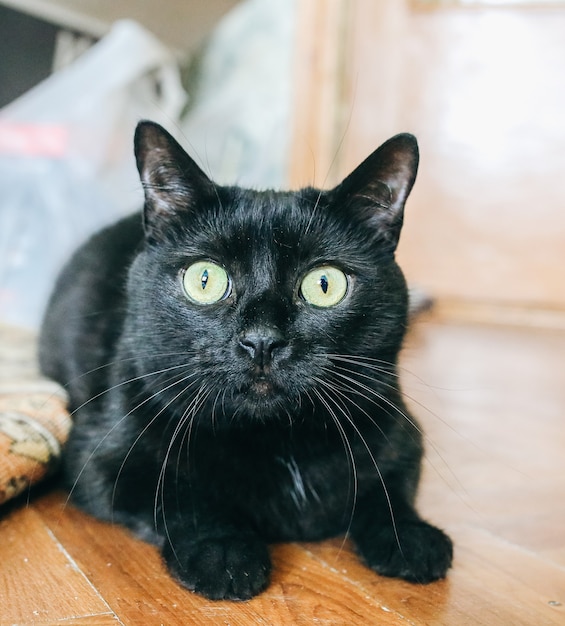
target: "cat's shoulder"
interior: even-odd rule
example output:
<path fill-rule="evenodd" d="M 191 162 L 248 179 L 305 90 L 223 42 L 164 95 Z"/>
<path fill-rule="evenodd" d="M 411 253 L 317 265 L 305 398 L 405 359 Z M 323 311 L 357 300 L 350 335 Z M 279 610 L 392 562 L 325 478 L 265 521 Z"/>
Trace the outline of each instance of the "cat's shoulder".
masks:
<path fill-rule="evenodd" d="M 143 230 L 142 215 L 139 211 L 127 216 L 95 233 L 77 252 L 77 256 L 94 253 L 98 259 L 106 257 L 114 258 L 117 255 L 134 252 L 142 242 L 144 235 Z"/>

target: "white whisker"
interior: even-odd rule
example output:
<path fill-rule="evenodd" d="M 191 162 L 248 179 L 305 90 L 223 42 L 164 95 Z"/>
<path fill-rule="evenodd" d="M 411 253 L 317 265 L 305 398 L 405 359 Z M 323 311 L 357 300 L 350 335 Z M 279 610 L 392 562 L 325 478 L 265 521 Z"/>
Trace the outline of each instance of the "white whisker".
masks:
<path fill-rule="evenodd" d="M 384 492 L 391 518 L 391 521 L 397 544 L 401 553 L 403 553 L 402 547 L 400 541 L 391 499 L 382 472 L 368 443 L 352 418 L 350 413 L 344 409 L 341 405 L 334 400 L 334 405 L 340 410 L 342 414 L 358 436 L 366 450 L 377 473 Z M 354 506 L 352 512 L 348 530 L 347 528 L 346 537 L 349 532 L 353 518 L 354 510 Z M 332 389 L 330 385 L 324 383 L 324 389 Z M 351 450 L 350 444 L 348 443 L 349 449 Z M 317 396 L 321 399 L 321 394 Z M 330 409 L 326 403 L 326 408 Z M 336 415 L 332 413 L 332 418 Z M 357 480 L 356 482 L 356 490 L 357 488 Z"/>
<path fill-rule="evenodd" d="M 180 460 L 180 456 L 185 438 L 187 441 L 187 453 L 188 455 L 190 438 L 195 418 L 197 413 L 211 393 L 202 385 L 189 405 L 185 409 L 173 433 L 170 438 L 166 453 L 165 453 L 157 481 L 154 503 L 154 519 L 155 527 L 158 528 L 158 521 L 157 517 L 159 498 L 161 503 L 161 515 L 163 522 L 165 536 L 177 561 L 180 563 L 173 543 L 169 531 L 166 517 L 165 496 L 165 480 L 168 463 L 175 441 L 180 433 L 184 431 L 179 447 L 176 468 L 176 480 L 178 484 L 178 476 Z M 204 390 L 204 397 L 200 398 Z M 188 428 L 184 429 L 186 424 L 188 424 Z"/>
<path fill-rule="evenodd" d="M 334 411 L 330 405 L 328 400 L 326 400 L 322 394 L 322 390 L 314 388 L 313 392 L 331 416 L 334 423 L 342 440 L 351 471 L 350 478 L 350 484 L 351 482 L 351 473 L 353 477 L 352 509 L 346 533 L 346 537 L 351 527 L 351 525 L 358 493 L 358 480 L 355 459 L 352 448 L 342 424 Z"/>
<path fill-rule="evenodd" d="M 135 447 L 150 428 L 164 412 L 186 392 L 193 385 L 195 381 L 191 384 L 185 387 L 166 403 L 151 419 L 140 432 L 129 448 L 119 468 L 114 481 L 114 485 L 112 493 L 112 506 L 113 504 L 119 479 L 127 461 Z M 142 404 L 157 397 L 163 392 L 194 377 L 195 373 L 191 373 L 183 378 L 169 385 L 163 389 L 157 391 L 146 399 Z M 141 404 L 137 404 L 127 415 L 131 414 L 140 408 Z"/>
<path fill-rule="evenodd" d="M 342 388 L 342 391 L 353 393 L 373 404 L 381 410 L 384 410 L 391 418 L 394 414 L 401 417 L 403 421 L 405 421 L 422 436 L 425 441 L 431 448 L 447 469 L 450 475 L 460 488 L 465 489 L 449 465 L 434 442 L 419 426 L 408 414 L 396 405 L 388 398 L 371 387 L 355 379 L 353 376 L 358 375 L 369 380 L 373 380 L 372 378 L 354 371 L 333 366 L 336 368 L 334 369 L 325 368 L 327 373 L 345 380 L 350 383 L 357 386 L 357 390 L 351 387 L 347 388 Z M 430 464 L 441 477 L 441 473 L 430 457 L 426 456 L 426 462 Z M 398 391 L 394 386 L 386 384 L 379 380 L 378 383 L 384 386 Z M 425 409 L 425 407 L 405 393 L 403 395 Z M 347 376 L 341 372 L 346 371 L 352 376 Z M 434 414 L 443 424 L 445 421 Z M 407 431 L 410 436 L 414 438 L 414 435 Z M 393 414 L 386 408 L 392 409 Z M 370 420 L 375 423 L 373 419 Z"/>

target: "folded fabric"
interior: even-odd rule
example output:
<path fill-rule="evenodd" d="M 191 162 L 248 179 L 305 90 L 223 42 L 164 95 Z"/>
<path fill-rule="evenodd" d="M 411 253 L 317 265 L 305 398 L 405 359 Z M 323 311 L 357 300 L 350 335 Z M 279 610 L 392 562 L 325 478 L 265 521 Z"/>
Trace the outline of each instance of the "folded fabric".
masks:
<path fill-rule="evenodd" d="M 16 496 L 47 476 L 58 466 L 63 446 L 67 439 L 72 422 L 66 409 L 67 397 L 65 391 L 57 384 L 42 377 L 37 369 L 36 340 L 33 334 L 12 327 L 0 326 L 0 504 Z"/>

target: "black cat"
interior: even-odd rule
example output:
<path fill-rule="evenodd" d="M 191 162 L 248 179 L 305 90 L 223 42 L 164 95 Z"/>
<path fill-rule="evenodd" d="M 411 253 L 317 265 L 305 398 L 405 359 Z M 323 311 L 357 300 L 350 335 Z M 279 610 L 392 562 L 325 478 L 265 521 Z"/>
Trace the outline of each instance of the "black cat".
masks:
<path fill-rule="evenodd" d="M 453 557 L 450 538 L 420 518 L 414 508 L 422 452 L 421 431 L 401 400 L 396 364 L 407 322 L 407 289 L 394 257 L 403 219 L 403 207 L 415 178 L 418 159 L 417 141 L 409 134 L 398 135 L 384 144 L 332 191 L 306 188 L 296 192 L 258 191 L 215 185 L 172 138 L 157 124 L 142 122 L 135 133 L 135 151 L 146 200 L 143 216 L 135 214 L 100 232 L 77 252 L 60 276 L 46 315 L 41 338 L 42 371 L 68 387 L 76 422 L 65 455 L 65 476 L 76 504 L 99 518 L 121 522 L 143 537 L 159 544 L 170 570 L 183 585 L 210 598 L 248 599 L 267 587 L 271 566 L 267 543 L 319 539 L 348 533 L 366 564 L 378 573 L 424 583 L 444 577 Z"/>

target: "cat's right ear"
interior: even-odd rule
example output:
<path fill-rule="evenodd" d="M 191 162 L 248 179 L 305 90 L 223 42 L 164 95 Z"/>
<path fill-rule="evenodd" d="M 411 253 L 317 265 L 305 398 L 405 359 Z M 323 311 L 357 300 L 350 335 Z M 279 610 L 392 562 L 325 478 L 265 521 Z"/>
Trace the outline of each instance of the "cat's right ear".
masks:
<path fill-rule="evenodd" d="M 171 135 L 158 124 L 148 121 L 142 121 L 137 126 L 134 139 L 135 157 L 145 197 L 144 222 L 146 233 L 149 238 L 159 238 L 159 234 L 165 229 L 169 218 L 182 212 L 196 209 L 201 202 L 214 196 L 214 184 Z"/>

